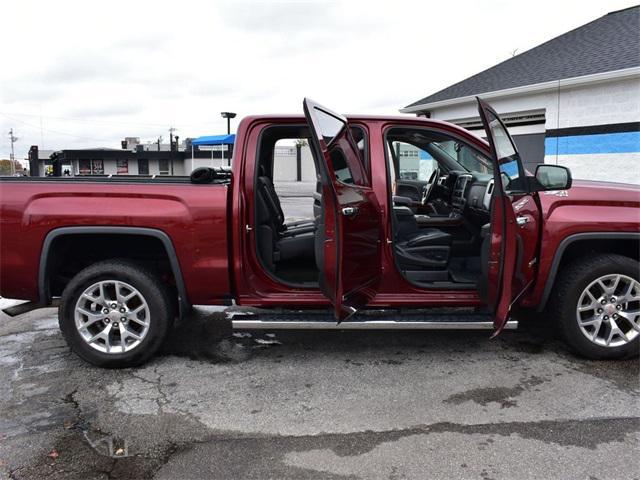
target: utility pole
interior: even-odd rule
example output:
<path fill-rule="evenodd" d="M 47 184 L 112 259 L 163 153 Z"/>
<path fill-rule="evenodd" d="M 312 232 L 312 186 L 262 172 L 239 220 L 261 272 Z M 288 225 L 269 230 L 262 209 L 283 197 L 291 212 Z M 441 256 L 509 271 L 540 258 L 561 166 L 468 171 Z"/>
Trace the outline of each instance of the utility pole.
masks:
<path fill-rule="evenodd" d="M 14 136 L 13 131 L 12 127 L 9 132 L 10 140 L 11 144 L 10 165 L 10 171 L 12 175 L 15 173 L 15 168 L 14 161 L 15 163 L 14 143 L 19 140 L 18 139 L 18 138 Z"/>
<path fill-rule="evenodd" d="M 227 120 L 227 135 L 231 134 L 230 133 L 230 120 L 236 117 L 236 113 L 232 112 L 221 112 L 221 116 Z"/>
<path fill-rule="evenodd" d="M 236 117 L 236 113 L 232 112 L 221 112 L 221 116 L 227 120 L 227 135 L 230 135 L 230 120 Z M 222 144 L 221 146 L 222 152 L 222 158 L 224 158 L 224 151 L 226 144 Z M 232 165 L 231 164 L 231 152 L 230 150 L 230 154 L 228 157 L 228 166 Z"/>
<path fill-rule="evenodd" d="M 172 127 L 169 128 L 170 138 L 170 148 L 169 152 L 170 162 L 170 168 L 171 174 L 173 177 L 174 173 L 173 150 L 173 132 L 177 130 L 176 128 Z"/>

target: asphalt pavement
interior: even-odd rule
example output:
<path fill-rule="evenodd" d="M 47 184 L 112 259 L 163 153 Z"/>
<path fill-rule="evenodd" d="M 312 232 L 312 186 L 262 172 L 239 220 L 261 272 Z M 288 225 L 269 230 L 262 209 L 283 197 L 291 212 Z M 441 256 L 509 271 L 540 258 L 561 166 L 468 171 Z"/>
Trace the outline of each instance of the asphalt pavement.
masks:
<path fill-rule="evenodd" d="M 68 349 L 58 329 L 55 309 L 40 310 L 12 318 L 0 313 L 0 478 L 12 479 L 272 479 L 586 479 L 640 479 L 640 367 L 638 360 L 599 362 L 576 358 L 554 337 L 554 318 L 547 318 L 491 340 L 488 332 L 233 332 L 221 308 L 201 309 L 175 326 L 161 353 L 140 369 L 102 370 L 85 364 Z M 282 183 L 276 185 L 286 217 L 291 220 L 312 217 L 314 184 Z"/>
<path fill-rule="evenodd" d="M 198 479 L 357 479 L 630 479 L 640 477 L 639 361 L 600 362 L 577 359 L 549 334 L 549 327 L 531 327 L 490 340 L 487 332 L 232 332 L 222 312 L 200 310 L 176 326 L 161 354 L 140 369 L 103 370 L 85 364 L 68 350 L 58 330 L 55 309 L 44 309 L 13 318 L 0 316 L 0 479 L 113 479 L 117 478 Z"/>

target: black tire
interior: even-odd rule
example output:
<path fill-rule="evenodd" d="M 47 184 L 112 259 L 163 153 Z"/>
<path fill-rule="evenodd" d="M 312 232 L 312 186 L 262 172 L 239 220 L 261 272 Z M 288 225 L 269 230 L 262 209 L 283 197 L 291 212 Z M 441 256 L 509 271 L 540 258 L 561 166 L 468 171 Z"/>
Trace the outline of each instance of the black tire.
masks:
<path fill-rule="evenodd" d="M 640 350 L 640 336 L 625 344 L 615 347 L 610 347 L 598 345 L 586 338 L 579 326 L 576 316 L 576 309 L 582 292 L 594 281 L 603 276 L 611 274 L 622 274 L 639 281 L 640 263 L 630 258 L 613 254 L 598 254 L 590 257 L 581 257 L 562 269 L 554 285 L 554 295 L 547 311 L 547 315 L 555 315 L 559 321 L 561 335 L 572 351 L 581 356 L 591 359 L 620 359 L 637 356 Z"/>
<path fill-rule="evenodd" d="M 65 339 L 72 350 L 85 361 L 99 367 L 110 368 L 121 368 L 137 366 L 148 360 L 161 346 L 173 322 L 175 307 L 169 290 L 159 278 L 148 270 L 130 261 L 124 260 L 108 260 L 93 264 L 78 273 L 68 284 L 63 292 L 58 313 L 59 325 Z M 105 280 L 119 280 L 127 283 L 139 291 L 148 305 L 150 317 L 148 331 L 140 343 L 129 351 L 121 353 L 105 353 L 93 348 L 83 339 L 75 325 L 75 308 L 81 294 L 93 284 Z"/>

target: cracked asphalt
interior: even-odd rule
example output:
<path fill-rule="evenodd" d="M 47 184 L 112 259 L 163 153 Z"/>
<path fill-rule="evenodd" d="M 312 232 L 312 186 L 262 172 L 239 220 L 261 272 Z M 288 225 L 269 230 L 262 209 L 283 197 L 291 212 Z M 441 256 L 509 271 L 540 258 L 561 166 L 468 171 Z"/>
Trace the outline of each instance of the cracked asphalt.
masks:
<path fill-rule="evenodd" d="M 257 332 L 233 334 L 222 313 L 202 310 L 176 326 L 162 353 L 140 369 L 103 370 L 88 366 L 70 352 L 57 329 L 56 309 L 43 309 L 16 317 L 0 316 L 0 477 L 16 479 L 207 478 L 234 479 L 342 479 L 346 478 L 399 479 L 630 479 L 640 477 L 639 361 L 597 362 L 575 358 L 557 341 L 544 334 L 549 327 L 531 327 L 490 340 L 487 332 Z"/>

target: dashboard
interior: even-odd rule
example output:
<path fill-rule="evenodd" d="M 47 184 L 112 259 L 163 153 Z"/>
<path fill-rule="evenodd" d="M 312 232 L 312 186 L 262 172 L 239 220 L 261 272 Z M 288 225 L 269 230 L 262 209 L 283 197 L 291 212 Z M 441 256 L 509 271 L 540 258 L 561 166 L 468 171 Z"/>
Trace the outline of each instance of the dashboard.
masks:
<path fill-rule="evenodd" d="M 480 213 L 488 214 L 491 206 L 491 198 L 493 193 L 494 183 L 493 176 L 489 174 L 481 174 L 456 171 L 451 171 L 446 175 L 440 178 L 438 183 L 444 189 L 445 195 L 449 194 L 449 199 L 451 206 L 458 210 L 462 211 L 466 209 Z"/>
<path fill-rule="evenodd" d="M 467 201 L 466 195 L 467 185 L 468 184 L 473 181 L 473 176 L 470 174 L 460 174 L 457 178 L 454 184 L 453 189 L 451 193 L 451 197 L 450 201 L 453 206 L 461 210 L 463 209 Z"/>

